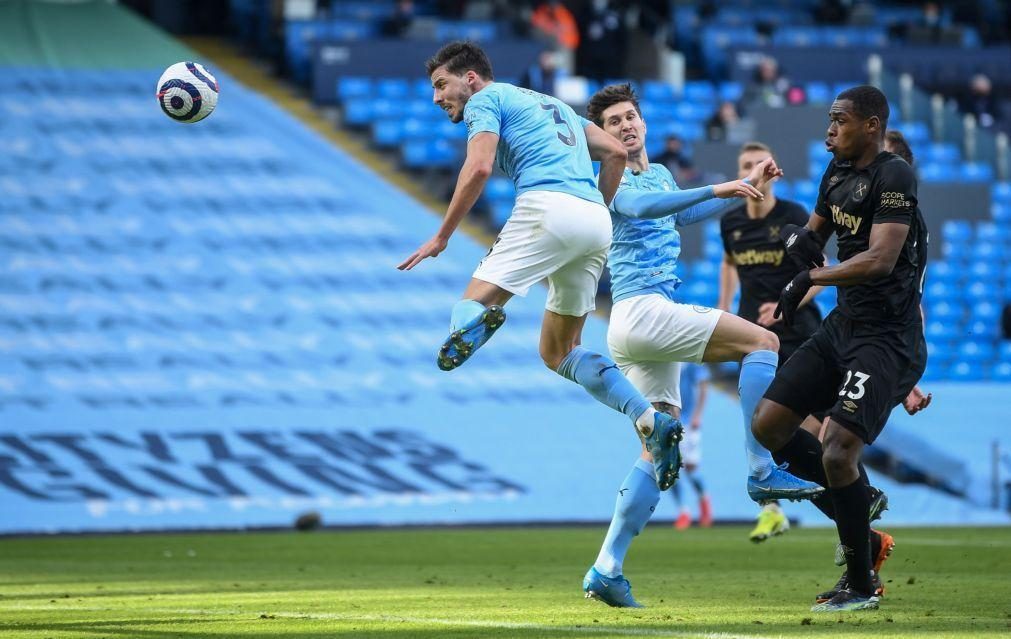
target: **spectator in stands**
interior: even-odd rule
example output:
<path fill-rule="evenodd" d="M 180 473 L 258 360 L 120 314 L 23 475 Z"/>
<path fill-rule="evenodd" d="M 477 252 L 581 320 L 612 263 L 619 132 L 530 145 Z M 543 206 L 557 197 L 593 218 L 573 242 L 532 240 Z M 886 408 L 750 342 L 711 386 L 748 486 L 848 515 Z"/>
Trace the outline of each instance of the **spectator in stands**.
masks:
<path fill-rule="evenodd" d="M 383 36 L 394 38 L 402 37 L 408 32 L 412 25 L 415 17 L 415 9 L 413 0 L 398 0 L 394 14 L 386 19 L 381 26 L 381 32 Z"/>
<path fill-rule="evenodd" d="M 575 18 L 566 6 L 559 0 L 550 0 L 540 4 L 533 12 L 531 16 L 531 24 L 536 34 L 538 32 L 549 39 L 553 47 L 574 50 L 579 46 L 580 40 L 579 29 Z"/>
<path fill-rule="evenodd" d="M 623 76 L 626 41 L 623 15 L 610 0 L 592 0 L 578 16 L 578 22 L 580 29 L 580 43 L 577 53 L 576 69 L 578 74 L 600 81 L 617 78 Z"/>
<path fill-rule="evenodd" d="M 555 52 L 545 50 L 539 54 L 537 63 L 528 68 L 521 80 L 520 85 L 526 88 L 548 95 L 555 96 L 555 86 L 558 75 Z"/>
<path fill-rule="evenodd" d="M 831 24 L 833 25 L 844 24 L 848 21 L 849 15 L 853 8 L 853 0 L 820 0 L 814 10 L 814 17 L 816 21 L 821 24 Z"/>
<path fill-rule="evenodd" d="M 772 56 L 764 56 L 756 67 L 754 80 L 745 92 L 745 102 L 749 104 L 757 103 L 772 107 L 783 107 L 787 102 L 787 96 L 790 86 L 788 79 L 781 75 L 777 61 Z"/>
<path fill-rule="evenodd" d="M 737 137 L 736 132 L 741 122 L 741 118 L 734 103 L 730 101 L 722 101 L 716 111 L 706 122 L 706 136 L 709 141 L 720 142 L 728 142 Z"/>
<path fill-rule="evenodd" d="M 663 165 L 670 171 L 680 186 L 695 179 L 697 172 L 690 157 L 685 149 L 683 141 L 679 136 L 671 134 L 666 137 L 664 149 L 662 153 L 656 157 L 654 161 Z"/>
<path fill-rule="evenodd" d="M 999 111 L 997 102 L 992 92 L 992 82 L 986 74 L 978 73 L 971 78 L 968 91 L 962 101 L 962 109 L 967 113 L 973 114 L 976 118 L 978 126 L 982 129 L 990 129 L 994 127 Z"/>

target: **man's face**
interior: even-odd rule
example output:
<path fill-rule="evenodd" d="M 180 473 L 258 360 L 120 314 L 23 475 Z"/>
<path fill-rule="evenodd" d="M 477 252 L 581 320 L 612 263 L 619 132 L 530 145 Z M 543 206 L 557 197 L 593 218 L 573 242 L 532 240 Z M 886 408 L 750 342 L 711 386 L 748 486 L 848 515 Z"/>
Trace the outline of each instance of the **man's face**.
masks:
<path fill-rule="evenodd" d="M 445 111 L 450 120 L 454 123 L 462 122 L 464 109 L 467 102 L 475 92 L 472 85 L 478 75 L 473 71 L 468 71 L 461 75 L 455 75 L 447 71 L 444 65 L 435 69 L 430 77 L 433 89 L 433 102 Z"/>
<path fill-rule="evenodd" d="M 872 135 L 876 134 L 880 125 L 876 117 L 865 119 L 861 118 L 853 109 L 852 100 L 835 100 L 832 105 L 829 114 L 830 124 L 827 132 L 826 147 L 834 156 L 838 160 L 853 160 L 859 158 L 864 151 Z"/>
<path fill-rule="evenodd" d="M 768 151 L 760 150 L 750 150 L 740 154 L 738 158 L 738 179 L 743 179 L 749 176 L 754 167 L 772 156 Z M 760 190 L 767 196 L 771 190 L 772 182 L 766 182 Z"/>
<path fill-rule="evenodd" d="M 603 130 L 621 142 L 629 154 L 641 152 L 645 144 L 646 124 L 639 114 L 632 102 L 626 101 L 614 104 L 603 111 L 601 115 Z"/>

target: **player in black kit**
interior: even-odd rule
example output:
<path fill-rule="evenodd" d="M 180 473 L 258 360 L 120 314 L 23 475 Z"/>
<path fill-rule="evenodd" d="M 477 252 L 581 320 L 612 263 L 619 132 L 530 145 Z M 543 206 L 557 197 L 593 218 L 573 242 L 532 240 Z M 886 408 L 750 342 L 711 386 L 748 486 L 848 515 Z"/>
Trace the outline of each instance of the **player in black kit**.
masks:
<path fill-rule="evenodd" d="M 908 396 L 925 369 L 927 355 L 919 307 L 927 257 L 927 230 L 917 203 L 916 180 L 910 165 L 896 155 L 882 151 L 889 112 L 886 97 L 875 87 L 859 86 L 840 93 L 830 108 L 826 147 L 834 156 L 822 179 L 815 211 L 805 228 L 784 230 L 787 252 L 806 266 L 782 291 L 775 314 L 791 324 L 802 299 L 813 285 L 838 286 L 838 305 L 811 338 L 781 367 L 754 414 L 752 428 L 757 440 L 800 476 L 827 486 L 847 567 L 847 580 L 829 600 L 814 607 L 813 611 L 838 611 L 877 608 L 868 513 L 871 498 L 866 483 L 861 480 L 858 465 L 864 445 L 873 442 L 894 407 Z M 806 415 L 822 411 L 829 414 L 822 441 L 799 427 Z M 824 267 L 822 251 L 825 241 L 833 231 L 837 237 L 840 265 Z"/>
<path fill-rule="evenodd" d="M 804 227 L 809 215 L 801 204 L 775 196 L 773 181 L 762 186 L 763 200 L 751 200 L 725 214 L 721 220 L 720 229 L 724 251 L 720 272 L 720 294 L 718 307 L 728 313 L 739 282 L 741 296 L 736 314 L 775 333 L 780 341 L 779 366 L 820 326 L 822 316 L 813 299 L 824 287 L 812 287 L 799 308 L 793 326 L 787 326 L 773 315 L 781 289 L 797 275 L 799 268 L 787 254 L 779 232 L 788 224 Z M 789 530 L 789 521 L 777 501 L 766 501 L 748 538 L 758 544 Z M 738 155 L 738 173 L 746 178 L 757 164 L 772 156 L 771 148 L 760 142 L 748 142 L 742 146 Z M 821 427 L 821 421 L 809 416 L 803 426 L 817 435 Z"/>

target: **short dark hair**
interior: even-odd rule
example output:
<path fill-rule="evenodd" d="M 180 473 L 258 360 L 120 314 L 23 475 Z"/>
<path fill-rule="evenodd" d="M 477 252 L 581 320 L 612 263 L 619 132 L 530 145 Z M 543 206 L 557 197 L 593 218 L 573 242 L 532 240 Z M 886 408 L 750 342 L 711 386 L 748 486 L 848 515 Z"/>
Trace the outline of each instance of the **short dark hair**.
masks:
<path fill-rule="evenodd" d="M 902 158 L 912 166 L 914 162 L 914 156 L 910 147 L 902 132 L 897 130 L 887 130 L 885 137 L 886 144 L 891 146 L 892 152 Z"/>
<path fill-rule="evenodd" d="M 622 102 L 631 102 L 641 118 L 641 111 L 636 93 L 630 83 L 606 86 L 595 93 L 591 98 L 587 106 L 587 118 L 599 126 L 603 125 L 602 116 L 603 112 L 609 107 Z"/>
<path fill-rule="evenodd" d="M 837 96 L 836 100 L 848 100 L 852 103 L 854 112 L 862 118 L 867 120 L 871 117 L 876 117 L 880 120 L 882 131 L 886 128 L 890 113 L 888 103 L 884 94 L 878 88 L 868 85 L 861 85 L 844 90 Z"/>
<path fill-rule="evenodd" d="M 770 155 L 774 155 L 772 149 L 764 143 L 757 141 L 750 141 L 743 144 L 739 150 L 738 156 L 746 152 L 757 151 L 768 152 Z"/>
<path fill-rule="evenodd" d="M 438 68 L 444 65 L 449 73 L 456 75 L 462 75 L 471 69 L 485 80 L 494 80 L 492 68 L 489 58 L 480 46 L 470 41 L 454 41 L 445 45 L 438 50 L 435 55 L 426 61 L 426 70 L 429 77 Z"/>

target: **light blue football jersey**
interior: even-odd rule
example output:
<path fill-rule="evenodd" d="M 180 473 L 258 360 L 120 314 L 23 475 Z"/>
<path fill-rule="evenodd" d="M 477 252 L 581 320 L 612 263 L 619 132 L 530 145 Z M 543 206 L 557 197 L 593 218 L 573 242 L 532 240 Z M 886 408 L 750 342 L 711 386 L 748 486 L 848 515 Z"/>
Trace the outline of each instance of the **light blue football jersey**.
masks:
<path fill-rule="evenodd" d="M 680 233 L 676 228 L 676 214 L 654 219 L 638 219 L 615 213 L 612 207 L 613 238 L 608 260 L 611 277 L 612 298 L 614 302 L 633 296 L 657 292 L 670 297 L 682 281 L 676 276 L 677 262 L 681 249 Z M 653 163 L 646 172 L 636 172 L 626 167 L 617 192 L 628 189 L 647 191 L 675 191 L 680 190 L 670 172 L 664 165 Z"/>
<path fill-rule="evenodd" d="M 571 107 L 553 97 L 506 83 L 495 82 L 474 94 L 464 107 L 464 118 L 468 131 L 468 140 L 479 132 L 491 132 L 500 135 L 496 157 L 497 165 L 514 181 L 517 195 L 534 190 L 561 192 L 604 205 L 602 196 L 597 188 L 584 130 L 590 121 L 577 115 Z"/>

